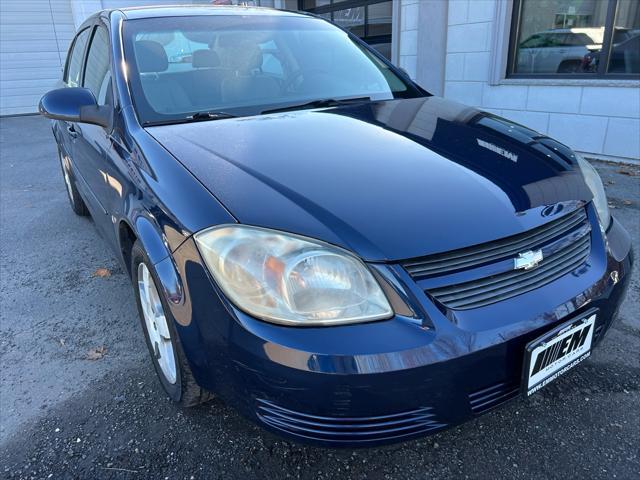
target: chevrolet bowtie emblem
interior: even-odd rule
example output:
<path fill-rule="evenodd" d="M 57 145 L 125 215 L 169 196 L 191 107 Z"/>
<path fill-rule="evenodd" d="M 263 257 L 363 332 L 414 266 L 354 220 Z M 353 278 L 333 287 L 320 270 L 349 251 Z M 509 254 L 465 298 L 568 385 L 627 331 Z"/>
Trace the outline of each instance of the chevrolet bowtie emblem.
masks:
<path fill-rule="evenodd" d="M 543 259 L 543 255 L 542 250 L 538 250 L 534 251 L 529 251 L 521 253 L 514 260 L 514 269 L 518 270 L 519 269 L 529 270 L 536 267 Z"/>

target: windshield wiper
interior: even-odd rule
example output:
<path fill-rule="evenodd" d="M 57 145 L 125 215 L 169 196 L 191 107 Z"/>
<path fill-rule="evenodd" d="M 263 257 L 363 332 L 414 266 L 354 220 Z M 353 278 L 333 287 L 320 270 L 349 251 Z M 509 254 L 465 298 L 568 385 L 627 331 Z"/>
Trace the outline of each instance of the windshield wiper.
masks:
<path fill-rule="evenodd" d="M 220 111 L 203 111 L 201 112 L 196 112 L 186 117 L 144 122 L 143 126 L 156 126 L 174 124 L 186 123 L 198 121 L 215 120 L 238 117 L 236 115 Z"/>
<path fill-rule="evenodd" d="M 262 114 L 274 113 L 311 108 L 320 108 L 338 106 L 371 101 L 371 97 L 353 97 L 355 98 L 335 99 L 331 98 L 327 99 L 319 99 L 303 103 L 269 109 L 259 112 Z"/>
<path fill-rule="evenodd" d="M 200 112 L 197 112 L 186 118 L 190 120 L 198 121 L 199 120 L 215 120 L 229 118 L 234 118 L 238 116 L 236 115 L 221 111 L 204 111 Z"/>

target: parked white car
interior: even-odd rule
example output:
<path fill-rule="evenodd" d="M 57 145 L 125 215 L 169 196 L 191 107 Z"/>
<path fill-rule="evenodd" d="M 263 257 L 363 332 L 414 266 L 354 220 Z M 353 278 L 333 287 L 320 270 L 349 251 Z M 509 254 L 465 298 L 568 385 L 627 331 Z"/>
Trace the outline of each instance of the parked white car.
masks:
<path fill-rule="evenodd" d="M 580 70 L 583 57 L 591 51 L 601 50 L 602 46 L 604 33 L 604 27 L 598 28 L 575 28 L 553 29 L 539 32 L 530 36 L 518 45 L 516 73 L 572 73 Z"/>

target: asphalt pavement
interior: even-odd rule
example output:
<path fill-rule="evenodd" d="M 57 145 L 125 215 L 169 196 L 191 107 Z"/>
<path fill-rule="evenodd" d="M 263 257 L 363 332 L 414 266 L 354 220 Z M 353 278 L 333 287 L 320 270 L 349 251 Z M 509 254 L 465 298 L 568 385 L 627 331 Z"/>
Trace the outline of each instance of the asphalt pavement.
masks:
<path fill-rule="evenodd" d="M 0 118 L 0 478 L 158 479 L 256 479 L 260 478 L 353 479 L 500 478 L 638 478 L 640 474 L 640 272 L 637 267 L 619 319 L 590 359 L 527 400 L 520 398 L 470 422 L 427 438 L 383 448 L 351 450 L 320 449 L 288 442 L 266 432 L 237 415 L 231 406 L 217 400 L 191 410 L 180 410 L 164 397 L 149 360 L 136 312 L 130 281 L 88 219 L 74 216 L 68 204 L 48 122 L 38 117 Z M 604 179 L 614 214 L 632 234 L 635 252 L 640 252 L 640 167 L 594 162 Z"/>

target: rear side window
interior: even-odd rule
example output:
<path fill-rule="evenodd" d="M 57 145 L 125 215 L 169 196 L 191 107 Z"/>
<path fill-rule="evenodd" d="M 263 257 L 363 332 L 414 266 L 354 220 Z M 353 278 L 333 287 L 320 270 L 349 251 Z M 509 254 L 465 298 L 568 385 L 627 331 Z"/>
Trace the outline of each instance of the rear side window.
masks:
<path fill-rule="evenodd" d="M 567 45 L 574 46 L 585 46 L 591 44 L 595 44 L 594 40 L 587 35 L 583 33 L 571 33 L 567 35 Z"/>
<path fill-rule="evenodd" d="M 83 83 L 83 86 L 91 91 L 97 99 L 99 106 L 108 103 L 110 81 L 111 77 L 110 72 L 110 63 L 108 33 L 104 27 L 97 27 L 91 41 L 87 57 Z"/>
<path fill-rule="evenodd" d="M 543 35 L 533 35 L 520 44 L 520 48 L 540 48 L 546 46 L 548 40 L 547 36 Z"/>
<path fill-rule="evenodd" d="M 80 83 L 80 76 L 83 56 L 89 36 L 90 29 L 87 28 L 77 35 L 68 58 L 66 72 L 64 80 L 69 87 L 78 87 Z"/>

